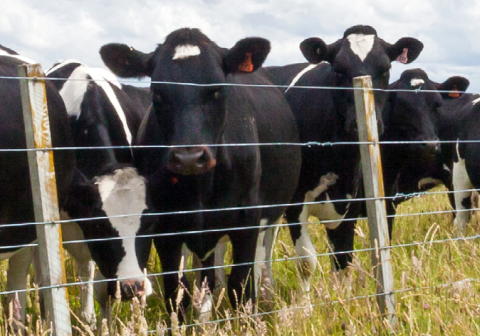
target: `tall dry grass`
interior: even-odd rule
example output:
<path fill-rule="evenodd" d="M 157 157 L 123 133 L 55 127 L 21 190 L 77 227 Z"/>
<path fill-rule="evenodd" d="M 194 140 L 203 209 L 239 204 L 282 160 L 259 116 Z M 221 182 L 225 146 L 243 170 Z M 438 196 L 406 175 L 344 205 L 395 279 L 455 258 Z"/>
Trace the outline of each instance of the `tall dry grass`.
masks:
<path fill-rule="evenodd" d="M 255 305 L 247 303 L 235 311 L 226 298 L 225 291 L 220 290 L 214 294 L 214 320 L 222 321 L 195 326 L 194 307 L 189 309 L 186 325 L 178 325 L 178 312 L 167 315 L 160 278 L 153 279 L 155 293 L 144 302 L 136 301 L 132 303 L 113 302 L 113 316 L 111 321 L 104 321 L 95 333 L 74 316 L 79 316 L 79 290 L 75 288 L 68 289 L 75 333 L 79 335 L 168 335 L 284 335 L 480 335 L 480 298 L 478 293 L 480 274 L 480 244 L 479 240 L 451 241 L 439 243 L 428 243 L 451 238 L 453 218 L 452 214 L 436 214 L 400 217 L 395 220 L 393 245 L 415 242 L 420 244 L 412 246 L 402 246 L 391 249 L 394 277 L 397 326 L 390 326 L 387 319 L 378 312 L 375 294 L 375 282 L 370 261 L 370 252 L 357 252 L 350 269 L 351 286 L 345 286 L 330 272 L 331 264 L 329 257 L 318 257 L 318 268 L 312 278 L 312 289 L 309 305 L 298 304 L 298 275 L 294 261 L 286 259 L 294 256 L 293 247 L 287 230 L 281 229 L 274 253 L 274 259 L 282 259 L 274 263 L 275 289 L 271 294 L 267 287 L 261 292 L 269 294 L 260 297 L 257 314 Z M 398 210 L 398 214 L 410 214 L 450 209 L 446 195 L 438 194 L 416 198 L 402 204 Z M 38 301 L 33 290 L 29 296 L 28 317 L 25 329 L 28 335 L 49 335 L 48 324 L 40 323 L 38 316 Z M 3 296 L 0 311 L 0 335 L 13 335 L 14 318 Z M 311 224 L 310 231 L 318 253 L 328 252 L 326 235 L 323 226 Z M 362 220 L 356 228 L 355 249 L 369 248 L 368 225 Z M 162 272 L 158 257 L 153 252 L 148 265 L 150 273 Z M 68 280 L 74 282 L 77 278 L 73 260 L 67 259 Z M 467 237 L 480 231 L 478 218 L 474 216 L 468 228 Z M 6 262 L 1 262 L 0 267 L 0 290 L 5 290 Z M 181 295 L 192 295 L 193 300 L 199 300 L 199 293 L 186 288 Z M 186 273 L 193 283 L 194 273 Z M 31 286 L 35 286 L 32 277 Z"/>

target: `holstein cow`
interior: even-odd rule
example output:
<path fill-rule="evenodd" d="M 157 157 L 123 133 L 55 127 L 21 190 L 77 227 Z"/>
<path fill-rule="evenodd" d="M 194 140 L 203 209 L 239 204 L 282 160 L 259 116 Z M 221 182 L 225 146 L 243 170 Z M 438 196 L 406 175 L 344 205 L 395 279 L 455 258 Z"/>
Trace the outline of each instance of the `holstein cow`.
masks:
<path fill-rule="evenodd" d="M 460 237 L 465 235 L 466 231 L 466 226 L 469 221 L 471 214 L 469 210 L 472 208 L 471 198 L 472 194 L 472 189 L 480 189 L 480 177 L 479 173 L 480 151 L 479 135 L 480 95 L 476 94 L 464 94 L 457 99 L 451 99 L 458 95 L 453 92 L 449 95 L 445 93 L 444 98 L 444 103 L 441 110 L 440 127 L 439 135 L 441 140 L 453 141 L 453 144 L 442 143 L 442 156 L 446 164 L 453 167 L 452 174 L 456 215 L 454 223 L 455 234 Z M 464 91 L 465 87 L 457 86 L 459 91 Z"/>
<path fill-rule="evenodd" d="M 98 202 L 98 207 L 79 207 L 74 204 L 68 204 L 69 216 L 76 218 L 110 216 L 108 220 L 98 221 L 79 221 L 78 223 L 64 224 L 64 236 L 69 240 L 113 238 L 113 240 L 89 241 L 88 247 L 103 277 L 107 279 L 120 279 L 122 299 L 151 294 L 152 290 L 150 281 L 144 275 L 144 270 L 150 249 L 151 239 L 134 239 L 141 227 L 149 226 L 153 218 L 147 217 L 141 219 L 141 215 L 147 208 L 146 182 L 133 167 L 133 159 L 131 145 L 146 109 L 143 103 L 152 95 L 143 89 L 121 85 L 115 76 L 106 70 L 91 68 L 77 61 L 67 60 L 56 65 L 46 73 L 50 78 L 62 78 L 66 80 L 52 80 L 65 102 L 76 147 L 94 147 L 99 149 L 76 149 L 77 167 L 86 177 L 82 186 L 76 189 L 72 202 Z M 116 290 L 116 281 L 96 285 L 96 295 L 104 315 L 109 296 L 114 298 Z M 67 244 L 75 254 L 78 245 Z M 90 255 L 83 255 L 82 260 L 90 261 Z M 137 255 L 145 262 L 139 265 Z M 94 267 L 93 262 L 89 262 L 90 267 Z"/>
<path fill-rule="evenodd" d="M 449 78 L 443 83 L 436 83 L 430 80 L 425 72 L 419 68 L 405 71 L 397 81 L 389 85 L 389 97 L 383 115 L 385 131 L 380 141 L 414 141 L 419 143 L 407 144 L 387 144 L 381 145 L 381 151 L 385 190 L 386 197 L 390 197 L 400 194 L 407 194 L 425 190 L 440 183 L 444 184 L 449 190 L 453 190 L 451 172 L 453 161 L 446 160 L 444 150 L 440 153 L 439 131 L 442 124 L 441 111 L 445 100 L 457 100 L 469 84 L 467 79 L 457 76 Z M 392 236 L 393 217 L 396 205 L 405 200 L 404 196 L 393 199 L 387 199 L 386 203 L 390 235 Z M 437 92 L 442 91 L 454 91 L 452 92 Z"/>
<path fill-rule="evenodd" d="M 5 47 L 0 46 L 0 98 L 0 114 L 3 121 L 0 125 L 0 181 L 2 188 L 0 195 L 0 259 L 10 258 L 7 284 L 7 288 L 13 290 L 26 288 L 26 276 L 30 268 L 32 257 L 30 248 L 21 249 L 15 246 L 31 243 L 36 240 L 36 230 L 34 225 L 20 226 L 12 226 L 12 224 L 35 222 L 29 175 L 29 168 L 26 152 L 7 152 L 2 150 L 19 149 L 26 149 L 25 128 L 23 118 L 19 80 L 4 77 L 18 77 L 18 65 L 34 62 Z M 58 92 L 52 84 L 47 81 L 46 86 L 47 100 L 53 147 L 71 147 L 73 143 L 64 104 Z M 59 205 L 63 207 L 66 202 L 71 183 L 74 177 L 75 157 L 72 151 L 61 150 L 55 153 L 54 157 Z M 19 293 L 19 302 L 21 306 L 20 319 L 24 318 L 26 302 L 26 293 Z M 9 295 L 9 301 L 13 300 L 13 295 Z"/>
<path fill-rule="evenodd" d="M 300 162 L 300 152 L 295 145 L 259 146 L 253 144 L 276 142 L 298 142 L 298 134 L 293 115 L 281 92 L 273 88 L 254 88 L 241 85 L 256 84 L 270 84 L 261 73 L 256 72 L 270 51 L 270 42 L 261 38 L 248 38 L 241 40 L 231 49 L 220 48 L 199 30 L 186 28 L 172 32 L 152 54 L 144 54 L 125 45 L 115 44 L 105 45 L 100 51 L 105 64 L 117 75 L 127 77 L 150 76 L 152 80 L 153 108 L 143 121 L 138 140 L 139 145 L 164 145 L 181 147 L 137 150 L 135 160 L 141 173 L 149 177 L 152 189 L 152 201 L 155 210 L 160 212 L 193 211 L 192 213 L 159 216 L 156 233 L 180 233 L 154 239 L 164 272 L 172 272 L 164 277 L 165 294 L 170 308 L 175 305 L 175 292 L 180 281 L 188 288 L 187 278 L 178 274 L 183 243 L 200 257 L 204 267 L 213 265 L 213 250 L 220 239 L 227 234 L 232 244 L 234 266 L 228 280 L 228 293 L 232 305 L 255 299 L 260 267 L 253 267 L 253 263 L 270 258 L 271 244 L 275 230 L 268 226 L 282 216 L 285 207 L 279 206 L 260 209 L 255 206 L 280 204 L 289 202 L 297 184 Z M 207 293 L 200 309 L 200 320 L 209 319 L 213 303 L 211 295 Z M 209 288 L 213 290 L 215 283 L 214 269 L 202 270 L 202 278 L 207 280 Z M 187 231 L 213 230 L 220 231 L 200 234 L 180 234 Z M 186 308 L 191 298 L 184 294 L 182 305 Z M 159 82 L 195 83 L 200 85 L 163 84 Z M 238 231 L 221 232 L 222 228 L 238 228 Z M 248 143 L 252 146 L 221 146 Z M 209 211 L 224 208 L 234 208 L 228 211 Z M 240 229 L 252 226 L 259 229 Z M 248 280 L 254 274 L 254 283 Z"/>
<path fill-rule="evenodd" d="M 423 48 L 423 43 L 413 38 L 402 38 L 392 45 L 379 38 L 375 30 L 368 26 L 354 26 L 345 31 L 343 38 L 329 45 L 319 38 L 309 38 L 301 43 L 300 48 L 303 54 L 311 64 L 295 64 L 282 67 L 272 67 L 267 69 L 273 82 L 280 85 L 288 85 L 285 94 L 295 116 L 299 131 L 301 142 L 331 142 L 358 141 L 352 84 L 354 77 L 368 75 L 372 76 L 373 88 L 387 90 L 390 72 L 391 62 L 396 60 L 402 63 L 409 63 L 415 60 Z M 332 146 L 315 146 L 302 148 L 302 168 L 298 186 L 292 203 L 320 201 L 327 201 L 323 203 L 289 207 L 286 213 L 288 222 L 301 224 L 289 227 L 297 254 L 302 256 L 299 267 L 302 279 L 302 288 L 306 294 L 310 289 L 310 277 L 316 266 L 316 251 L 309 236 L 307 219 L 311 214 L 324 222 L 334 252 L 342 252 L 352 250 L 354 220 L 359 210 L 360 202 L 335 202 L 339 200 L 359 197 L 361 192 L 360 158 L 358 145 L 334 145 Z M 375 103 L 380 134 L 383 130 L 381 112 L 387 100 L 387 93 L 382 91 L 374 91 Z M 335 255 L 334 268 L 345 269 L 352 256 L 347 253 Z M 315 86 L 330 87 L 333 89 L 303 89 L 298 86 Z"/>

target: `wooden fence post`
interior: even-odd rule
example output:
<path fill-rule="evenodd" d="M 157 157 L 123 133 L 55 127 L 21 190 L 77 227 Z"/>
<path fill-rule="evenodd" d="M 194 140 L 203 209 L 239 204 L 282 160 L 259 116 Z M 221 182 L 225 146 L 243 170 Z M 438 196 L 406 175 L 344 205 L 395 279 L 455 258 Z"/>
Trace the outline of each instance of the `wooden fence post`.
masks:
<path fill-rule="evenodd" d="M 383 181 L 383 176 L 377 126 L 377 122 L 371 76 L 361 76 L 353 79 L 357 123 L 360 142 L 373 142 L 373 144 L 360 144 L 363 178 L 366 198 L 373 198 L 366 201 L 371 245 L 376 250 L 372 252 L 372 264 L 377 282 L 377 301 L 382 313 L 387 316 L 392 328 L 396 325 L 395 299 L 393 292 L 393 279 L 390 250 L 381 248 L 389 246 L 388 224 L 386 214 L 385 200 L 380 198 L 385 197 Z"/>
<path fill-rule="evenodd" d="M 36 225 L 37 237 L 39 248 L 42 286 L 56 286 L 66 283 L 61 230 L 60 224 L 53 223 L 60 220 L 53 155 L 53 150 L 28 151 L 28 157 L 35 216 L 35 221 L 50 223 L 42 225 Z M 27 144 L 27 149 L 48 149 L 52 147 L 45 83 L 43 79 L 44 75 L 40 64 L 27 64 L 18 66 L 19 77 L 28 77 L 28 79 L 20 79 L 20 85 Z M 72 335 L 69 307 L 66 287 L 44 289 L 43 292 L 45 312 L 53 327 L 53 335 L 60 336 L 68 336 Z"/>

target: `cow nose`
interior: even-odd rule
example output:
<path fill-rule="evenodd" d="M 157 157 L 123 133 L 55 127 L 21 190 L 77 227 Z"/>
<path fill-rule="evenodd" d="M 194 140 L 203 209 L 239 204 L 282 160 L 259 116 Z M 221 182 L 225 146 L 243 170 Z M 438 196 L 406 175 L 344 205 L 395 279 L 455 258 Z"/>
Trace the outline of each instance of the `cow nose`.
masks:
<path fill-rule="evenodd" d="M 439 154 L 441 150 L 440 142 L 439 139 L 434 139 L 436 140 L 430 141 L 427 143 L 425 143 L 424 148 L 432 153 L 437 154 Z"/>
<path fill-rule="evenodd" d="M 204 146 L 202 147 L 189 147 L 175 148 L 170 151 L 168 159 L 167 168 L 175 173 L 183 175 L 200 174 L 210 170 L 217 164 L 210 149 Z"/>
<path fill-rule="evenodd" d="M 144 280 L 132 279 L 127 280 L 121 281 L 120 285 L 122 293 L 122 298 L 125 300 L 129 300 L 133 298 L 134 297 L 141 297 L 147 294 L 146 292 L 146 288 Z"/>

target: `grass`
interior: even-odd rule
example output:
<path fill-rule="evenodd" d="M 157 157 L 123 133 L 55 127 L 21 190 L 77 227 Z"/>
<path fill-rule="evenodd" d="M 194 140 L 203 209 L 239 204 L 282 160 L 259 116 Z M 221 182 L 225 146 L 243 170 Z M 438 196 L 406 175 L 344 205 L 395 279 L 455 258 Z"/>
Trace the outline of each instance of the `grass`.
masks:
<path fill-rule="evenodd" d="M 223 295 L 215 297 L 215 318 L 221 319 L 237 317 L 231 321 L 210 324 L 195 328 L 179 327 L 175 317 L 167 315 L 161 289 L 161 279 L 153 279 L 155 293 L 145 303 L 113 303 L 113 317 L 109 332 L 106 323 L 100 330 L 102 335 L 147 335 L 147 331 L 154 331 L 152 335 L 164 335 L 167 321 L 172 320 L 172 335 L 196 334 L 217 335 L 439 335 L 480 335 L 480 298 L 478 294 L 480 267 L 479 259 L 480 249 L 479 239 L 398 247 L 391 250 L 393 265 L 397 325 L 393 328 L 379 312 L 374 294 L 375 288 L 369 252 L 357 252 L 350 270 L 351 288 L 341 286 L 335 276 L 330 273 L 330 261 L 328 257 L 318 257 L 318 267 L 312 278 L 311 307 L 298 306 L 296 302 L 298 277 L 294 261 L 280 261 L 274 263 L 275 289 L 272 302 L 260 302 L 258 308 L 259 312 L 275 311 L 275 313 L 259 316 L 252 315 L 254 307 L 247 305 L 234 312 Z M 453 230 L 453 216 L 449 214 L 431 214 L 400 217 L 395 220 L 392 246 L 413 242 L 426 242 L 451 238 Z M 450 209 L 446 194 L 436 194 L 412 199 L 399 206 L 398 214 L 410 214 Z M 287 229 L 281 229 L 274 252 L 274 259 L 283 259 L 287 256 L 293 256 L 293 247 Z M 49 329 L 39 323 L 35 292 L 31 292 L 28 311 L 30 317 L 31 335 L 40 335 Z M 325 230 L 322 225 L 311 225 L 310 232 L 318 253 L 328 252 Z M 361 249 L 370 247 L 366 220 L 358 223 L 354 249 Z M 0 335 L 11 335 L 6 297 L 2 297 L 2 307 L 0 313 Z M 79 288 L 69 288 L 69 298 L 73 314 L 79 316 Z M 153 252 L 149 262 L 149 273 L 161 272 L 161 265 Z M 468 228 L 467 236 L 476 234 L 479 230 L 479 219 L 474 215 Z M 74 261 L 67 257 L 68 282 L 76 279 Z M 5 290 L 6 262 L 0 263 L 0 291 Z M 88 328 L 72 318 L 78 335 L 90 335 Z M 187 323 L 194 323 L 192 316 Z M 189 313 L 193 316 L 193 307 Z"/>

